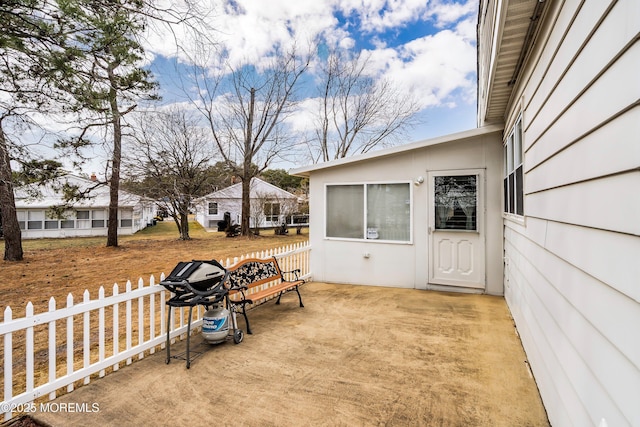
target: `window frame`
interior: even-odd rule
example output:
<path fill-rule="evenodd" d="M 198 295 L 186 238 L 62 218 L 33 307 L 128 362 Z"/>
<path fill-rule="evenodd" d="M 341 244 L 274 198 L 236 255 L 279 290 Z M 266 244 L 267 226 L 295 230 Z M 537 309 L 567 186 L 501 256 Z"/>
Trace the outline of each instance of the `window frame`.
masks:
<path fill-rule="evenodd" d="M 265 221 L 271 223 L 271 224 L 280 222 L 282 207 L 280 201 L 276 200 L 269 200 L 263 203 L 263 214 L 265 218 Z M 275 206 L 278 209 L 274 209 Z M 274 213 L 275 210 L 278 213 Z M 274 220 L 275 217 L 275 222 Z"/>
<path fill-rule="evenodd" d="M 46 218 L 46 214 L 44 210 L 27 210 L 26 230 L 45 230 L 44 223 Z"/>
<path fill-rule="evenodd" d="M 408 180 L 392 180 L 388 181 L 368 181 L 346 182 L 324 183 L 324 211 L 323 232 L 325 240 L 361 242 L 389 244 L 413 245 L 414 211 L 414 191 L 412 181 Z M 367 238 L 368 232 L 368 214 L 367 210 L 368 202 L 368 195 L 367 186 L 372 185 L 397 185 L 402 184 L 407 185 L 409 192 L 409 236 L 408 240 L 392 240 L 373 238 Z M 362 186 L 364 195 L 363 200 L 363 226 L 361 238 L 343 237 L 335 237 L 327 235 L 328 206 L 327 193 L 328 187 L 338 187 L 341 186 Z"/>
<path fill-rule="evenodd" d="M 208 215 L 218 215 L 219 209 L 219 207 L 218 202 L 213 201 L 209 201 L 207 205 L 207 209 Z M 216 212 L 212 212 L 213 209 Z"/>
<path fill-rule="evenodd" d="M 133 226 L 133 210 L 131 209 L 120 209 L 119 212 L 119 217 L 118 226 L 121 228 L 132 228 Z"/>
<path fill-rule="evenodd" d="M 519 221 L 523 221 L 525 217 L 524 204 L 524 144 L 523 119 L 522 114 L 519 114 L 507 134 L 503 144 L 503 202 L 502 211 L 504 217 L 514 219 Z M 519 158 L 515 157 L 519 154 Z"/>
<path fill-rule="evenodd" d="M 108 212 L 104 210 L 91 210 L 91 227 L 89 227 L 93 229 L 98 228 L 107 228 L 108 224 Z"/>

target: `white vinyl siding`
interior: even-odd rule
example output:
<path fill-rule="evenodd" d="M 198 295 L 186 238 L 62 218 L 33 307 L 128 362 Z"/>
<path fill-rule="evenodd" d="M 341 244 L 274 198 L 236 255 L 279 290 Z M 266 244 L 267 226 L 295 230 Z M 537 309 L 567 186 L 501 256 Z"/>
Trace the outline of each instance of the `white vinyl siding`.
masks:
<path fill-rule="evenodd" d="M 640 23 L 640 3 L 634 0 L 592 2 L 568 1 L 550 3 L 546 23 L 555 22 L 555 27 L 544 27 L 512 98 L 522 101 L 522 105 L 512 105 L 505 120 L 509 123 L 523 110 L 525 139 L 524 200 L 527 216 L 525 222 L 504 221 L 505 297 L 511 310 L 552 425 L 601 425 L 602 419 L 610 426 L 640 425 L 640 407 L 637 403 L 640 380 L 640 340 L 634 339 L 640 320 L 639 256 L 640 252 L 640 175 L 640 108 L 637 103 L 640 92 L 640 44 L 636 41 Z"/>

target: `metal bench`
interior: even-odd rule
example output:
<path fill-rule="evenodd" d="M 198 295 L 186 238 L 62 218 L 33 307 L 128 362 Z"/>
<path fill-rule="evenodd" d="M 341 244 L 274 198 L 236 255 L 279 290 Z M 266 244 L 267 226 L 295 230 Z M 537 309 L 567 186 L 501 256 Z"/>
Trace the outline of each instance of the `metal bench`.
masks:
<path fill-rule="evenodd" d="M 242 311 L 246 324 L 248 334 L 252 334 L 246 311 L 247 304 L 254 304 L 273 296 L 278 295 L 276 304 L 280 304 L 280 299 L 284 293 L 295 290 L 298 295 L 300 307 L 304 307 L 298 287 L 306 282 L 298 277 L 300 269 L 282 272 L 276 258 L 274 257 L 269 259 L 248 258 L 227 269 L 228 273 L 227 279 L 229 288 L 229 302 L 233 305 L 242 307 Z M 292 275 L 292 280 L 286 280 L 283 274 Z"/>

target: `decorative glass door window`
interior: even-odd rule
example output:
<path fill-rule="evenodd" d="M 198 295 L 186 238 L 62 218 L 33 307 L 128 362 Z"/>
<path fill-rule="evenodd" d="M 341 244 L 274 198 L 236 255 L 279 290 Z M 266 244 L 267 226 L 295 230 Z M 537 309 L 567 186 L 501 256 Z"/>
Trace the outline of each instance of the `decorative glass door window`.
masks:
<path fill-rule="evenodd" d="M 446 230 L 460 230 L 477 231 L 477 175 L 460 175 L 458 176 L 436 176 L 434 184 L 435 229 Z"/>

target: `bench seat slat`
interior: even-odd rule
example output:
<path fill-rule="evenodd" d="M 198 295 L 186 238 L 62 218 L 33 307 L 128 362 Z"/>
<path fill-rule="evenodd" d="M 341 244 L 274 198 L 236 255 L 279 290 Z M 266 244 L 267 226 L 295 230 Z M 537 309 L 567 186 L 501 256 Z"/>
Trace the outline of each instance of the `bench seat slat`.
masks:
<path fill-rule="evenodd" d="M 278 284 L 270 286 L 262 290 L 245 294 L 245 300 L 249 300 L 253 303 L 284 291 L 288 290 L 292 290 L 297 286 L 304 283 L 304 281 L 300 280 L 293 282 L 282 282 Z M 237 303 L 242 301 L 242 294 L 239 292 L 234 292 L 230 293 L 230 301 Z M 252 286 L 250 289 L 254 288 Z"/>

